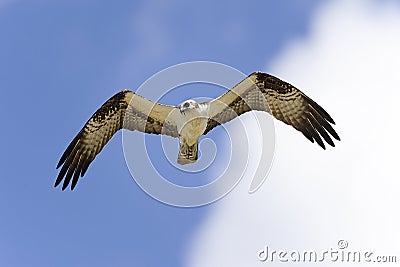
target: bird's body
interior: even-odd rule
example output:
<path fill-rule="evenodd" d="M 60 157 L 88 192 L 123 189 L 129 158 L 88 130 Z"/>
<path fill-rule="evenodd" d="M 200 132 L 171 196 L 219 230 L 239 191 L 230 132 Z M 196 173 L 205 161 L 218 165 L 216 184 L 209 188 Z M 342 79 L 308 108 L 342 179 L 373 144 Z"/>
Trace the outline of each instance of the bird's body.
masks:
<path fill-rule="evenodd" d="M 292 126 L 312 142 L 316 141 L 325 150 L 325 145 L 322 138 L 331 146 L 335 146 L 330 135 L 340 141 L 339 137 L 331 125 L 335 123 L 326 111 L 315 102 L 295 87 L 271 75 L 260 72 L 254 72 L 230 90 L 216 99 L 208 102 L 198 103 L 193 100 L 188 100 L 177 106 L 162 105 L 144 98 L 127 89 L 116 94 L 101 106 L 88 121 L 66 149 L 57 166 L 62 167 L 56 181 L 55 186 L 59 185 L 64 178 L 63 191 L 72 179 L 71 190 L 75 187 L 80 176 L 84 175 L 91 162 L 118 130 L 123 129 L 153 134 L 163 134 L 180 139 L 180 149 L 178 157 L 178 164 L 186 164 L 195 162 L 198 157 L 198 142 L 200 137 L 219 125 L 228 122 L 240 115 L 253 110 L 264 111 L 269 113 L 279 120 Z"/>
<path fill-rule="evenodd" d="M 177 122 L 177 126 L 179 134 L 180 144 L 180 148 L 178 156 L 178 163 L 182 165 L 191 163 L 195 162 L 198 158 L 198 143 L 199 139 L 205 131 L 207 126 L 209 115 L 209 108 L 207 104 L 200 104 L 195 101 L 190 99 L 184 102 L 179 106 L 178 105 L 179 110 Z"/>

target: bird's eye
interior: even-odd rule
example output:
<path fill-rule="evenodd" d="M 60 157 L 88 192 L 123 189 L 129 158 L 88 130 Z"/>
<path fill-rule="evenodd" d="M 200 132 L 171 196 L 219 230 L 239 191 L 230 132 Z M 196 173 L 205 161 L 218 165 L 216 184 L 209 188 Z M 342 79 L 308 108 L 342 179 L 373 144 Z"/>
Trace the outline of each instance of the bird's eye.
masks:
<path fill-rule="evenodd" d="M 184 108 L 188 108 L 189 107 L 189 103 L 187 102 L 186 101 L 183 105 Z"/>

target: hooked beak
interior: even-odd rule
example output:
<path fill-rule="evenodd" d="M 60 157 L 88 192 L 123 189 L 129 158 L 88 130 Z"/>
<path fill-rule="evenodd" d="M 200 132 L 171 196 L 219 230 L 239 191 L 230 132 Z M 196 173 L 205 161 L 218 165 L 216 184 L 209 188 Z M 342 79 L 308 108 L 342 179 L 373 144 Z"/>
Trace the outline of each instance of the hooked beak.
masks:
<path fill-rule="evenodd" d="M 185 111 L 188 109 L 181 106 L 179 109 L 181 114 L 185 114 Z"/>

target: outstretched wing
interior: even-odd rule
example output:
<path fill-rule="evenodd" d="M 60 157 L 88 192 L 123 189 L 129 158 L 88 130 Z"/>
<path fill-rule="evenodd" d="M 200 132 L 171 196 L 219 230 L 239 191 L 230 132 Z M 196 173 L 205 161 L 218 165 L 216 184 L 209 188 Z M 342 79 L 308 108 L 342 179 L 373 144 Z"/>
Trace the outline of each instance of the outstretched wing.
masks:
<path fill-rule="evenodd" d="M 218 125 L 229 121 L 242 114 L 252 110 L 256 110 L 265 111 L 271 114 L 277 119 L 293 127 L 304 134 L 304 136 L 312 142 L 316 141 L 325 150 L 325 145 L 322 138 L 332 146 L 336 146 L 329 135 L 333 136 L 337 140 L 341 140 L 331 125 L 336 123 L 324 109 L 294 86 L 275 77 L 266 73 L 259 72 L 255 72 L 242 81 L 229 91 L 209 103 L 211 114 L 207 127 L 204 133 L 205 134 Z"/>
<path fill-rule="evenodd" d="M 175 107 L 158 104 L 133 93 L 132 91 L 127 90 L 123 90 L 112 97 L 97 110 L 69 145 L 58 162 L 57 169 L 62 166 L 55 183 L 55 187 L 59 185 L 63 180 L 62 191 L 66 188 L 72 179 L 71 191 L 76 186 L 78 179 L 84 175 L 93 160 L 117 131 L 121 129 L 136 130 L 147 133 L 158 134 L 165 134 L 174 137 L 178 136 L 177 128 L 175 124 L 168 119 L 169 114 L 174 111 Z"/>

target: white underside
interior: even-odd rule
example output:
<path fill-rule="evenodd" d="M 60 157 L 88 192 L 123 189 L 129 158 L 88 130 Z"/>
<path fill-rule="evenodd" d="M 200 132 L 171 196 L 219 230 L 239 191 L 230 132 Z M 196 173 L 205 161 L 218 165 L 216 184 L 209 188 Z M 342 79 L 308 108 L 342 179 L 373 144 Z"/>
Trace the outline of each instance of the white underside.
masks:
<path fill-rule="evenodd" d="M 207 126 L 208 118 L 208 106 L 204 105 L 200 105 L 200 108 L 196 109 L 187 109 L 184 113 L 180 113 L 177 119 L 177 125 L 180 136 L 181 142 L 187 143 L 188 145 L 192 145 L 198 142 L 198 140 L 205 130 Z"/>

